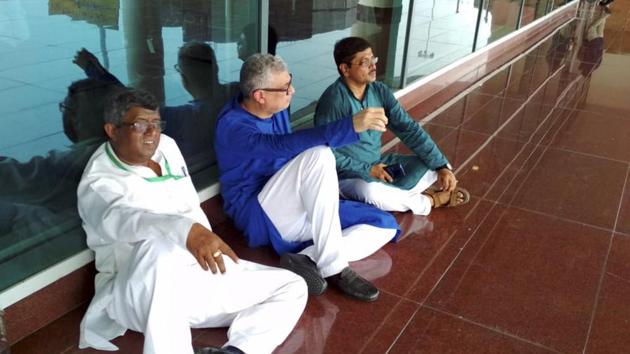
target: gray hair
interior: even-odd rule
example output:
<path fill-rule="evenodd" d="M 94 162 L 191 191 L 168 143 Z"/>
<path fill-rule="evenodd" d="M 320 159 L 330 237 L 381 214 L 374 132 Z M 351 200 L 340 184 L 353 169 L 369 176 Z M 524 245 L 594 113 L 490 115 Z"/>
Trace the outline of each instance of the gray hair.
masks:
<path fill-rule="evenodd" d="M 133 107 L 140 107 L 154 111 L 158 109 L 159 105 L 155 97 L 150 93 L 146 91 L 126 88 L 110 96 L 105 105 L 104 118 L 105 123 L 110 123 L 117 126 L 120 126 L 127 112 Z"/>
<path fill-rule="evenodd" d="M 250 56 L 245 62 L 241 68 L 240 75 L 240 88 L 244 97 L 250 97 L 252 92 L 259 89 L 269 87 L 271 84 L 273 72 L 274 73 L 284 72 L 288 70 L 286 64 L 281 57 L 268 54 L 262 54 L 258 53 Z"/>

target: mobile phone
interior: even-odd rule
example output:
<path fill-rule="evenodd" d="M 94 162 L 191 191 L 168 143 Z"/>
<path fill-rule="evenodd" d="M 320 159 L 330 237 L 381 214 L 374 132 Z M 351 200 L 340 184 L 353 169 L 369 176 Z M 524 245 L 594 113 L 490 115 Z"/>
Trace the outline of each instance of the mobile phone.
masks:
<path fill-rule="evenodd" d="M 403 177 L 407 174 L 406 173 L 401 163 L 395 163 L 397 164 L 392 164 L 385 167 L 384 170 L 395 180 L 399 178 Z"/>

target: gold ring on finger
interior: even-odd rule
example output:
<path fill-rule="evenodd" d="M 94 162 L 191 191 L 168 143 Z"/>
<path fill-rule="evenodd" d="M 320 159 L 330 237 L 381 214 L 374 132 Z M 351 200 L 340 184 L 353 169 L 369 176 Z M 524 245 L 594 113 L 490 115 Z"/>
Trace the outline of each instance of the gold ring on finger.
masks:
<path fill-rule="evenodd" d="M 219 250 L 215 251 L 217 252 L 214 252 L 212 256 L 215 258 L 217 258 L 221 256 L 222 254 L 223 253 Z"/>

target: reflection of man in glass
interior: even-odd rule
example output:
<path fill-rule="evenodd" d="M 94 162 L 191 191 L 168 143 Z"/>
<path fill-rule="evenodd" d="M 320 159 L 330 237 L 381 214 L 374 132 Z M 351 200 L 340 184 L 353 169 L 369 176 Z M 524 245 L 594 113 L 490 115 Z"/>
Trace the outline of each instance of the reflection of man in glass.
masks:
<path fill-rule="evenodd" d="M 9 233 L 19 237 L 29 237 L 53 227 L 61 228 L 65 225 L 78 226 L 78 220 L 76 212 L 76 188 L 86 162 L 98 145 L 103 142 L 105 135 L 103 129 L 103 102 L 107 96 L 118 89 L 117 85 L 92 79 L 84 79 L 71 84 L 68 90 L 68 95 L 60 105 L 65 136 L 74 143 L 67 151 L 52 151 L 46 156 L 36 156 L 24 164 L 10 158 L 0 156 L 0 223 L 0 234 Z"/>
<path fill-rule="evenodd" d="M 77 189 L 79 211 L 87 237 L 88 246 L 95 252 L 95 263 L 98 273 L 95 279 L 95 295 L 82 321 L 80 346 L 108 350 L 117 350 L 110 340 L 124 333 L 127 328 L 144 333 L 144 354 L 193 354 L 190 328 L 230 327 L 225 348 L 203 348 L 194 353 L 221 353 L 225 354 L 270 353 L 287 337 L 299 318 L 306 303 L 306 287 L 302 279 L 286 271 L 238 259 L 233 251 L 211 228 L 207 218 L 200 206 L 198 196 L 187 170 L 183 157 L 173 139 L 161 134 L 162 121 L 157 111 L 158 103 L 152 95 L 143 91 L 126 90 L 113 96 L 106 105 L 104 127 L 109 141 L 101 144 L 89 160 Z"/>
<path fill-rule="evenodd" d="M 193 100 L 187 104 L 179 106 L 167 106 L 160 109 L 161 116 L 166 125 L 164 132 L 175 140 L 180 148 L 192 173 L 215 163 L 213 141 L 216 115 L 224 103 L 237 92 L 238 88 L 236 84 L 222 85 L 218 80 L 218 67 L 214 51 L 207 43 L 194 41 L 186 43 L 178 50 L 178 62 L 174 67 L 181 75 L 183 87 L 192 95 Z M 86 75 L 104 80 L 114 81 L 122 85 L 119 80 L 105 69 L 93 54 L 84 49 L 76 54 L 75 63 L 85 70 Z"/>
<path fill-rule="evenodd" d="M 325 90 L 318 103 L 315 114 L 315 125 L 328 124 L 370 107 L 382 107 L 388 119 L 387 126 L 415 155 L 386 154 L 381 156 L 381 131 L 368 131 L 361 133 L 359 141 L 353 144 L 333 149 L 336 158 L 342 196 L 367 203 L 389 211 L 405 211 L 409 210 L 418 215 L 428 215 L 432 208 L 447 206 L 456 206 L 467 202 L 470 197 L 468 192 L 462 188 L 457 187 L 457 181 L 446 158 L 430 137 L 404 110 L 386 85 L 376 81 L 376 65 L 379 59 L 373 55 L 371 44 L 360 37 L 349 37 L 336 42 L 334 56 L 341 77 Z M 389 165 L 399 171 L 399 176 L 390 176 L 391 169 L 385 169 Z M 429 188 L 437 179 L 440 189 Z"/>
<path fill-rule="evenodd" d="M 382 108 L 367 109 L 326 126 L 292 132 L 287 109 L 295 92 L 287 66 L 281 58 L 268 54 L 256 54 L 249 57 L 241 68 L 240 78 L 241 94 L 224 107 L 217 121 L 216 149 L 225 211 L 244 232 L 250 247 L 270 245 L 281 255 L 281 265 L 306 279 L 310 294 L 318 295 L 324 292 L 329 283 L 351 297 L 365 301 L 374 301 L 379 295 L 378 289 L 351 269 L 348 262 L 368 257 L 397 235 L 397 224 L 391 215 L 361 203 L 348 201 L 340 204 L 337 175 L 334 166 L 334 158 L 328 146 L 339 146 L 357 141 L 357 133 L 370 129 L 384 129 L 386 122 Z"/>
<path fill-rule="evenodd" d="M 563 26 L 553 35 L 551 45 L 550 45 L 546 55 L 547 62 L 551 72 L 556 71 L 567 58 L 572 51 L 575 43 L 573 37 L 575 29 L 575 25 L 573 24 Z"/>
<path fill-rule="evenodd" d="M 587 76 L 601 65 L 604 49 L 604 30 L 607 18 L 612 14 L 609 8 L 611 1 L 607 2 L 601 1 L 598 5 L 595 11 L 595 16 L 592 22 L 587 29 L 579 53 L 580 64 L 579 69 L 583 76 Z"/>
<path fill-rule="evenodd" d="M 230 98 L 238 92 L 238 87 L 237 83 L 222 85 L 218 80 L 218 67 L 214 51 L 207 43 L 194 41 L 186 43 L 179 49 L 176 70 L 180 73 L 183 85 L 193 98 L 191 102 L 185 105 L 173 107 L 165 107 L 161 109 L 162 119 L 168 123 L 165 133 L 175 139 L 187 160 L 192 172 L 198 169 L 197 166 L 205 166 L 215 163 L 213 140 L 215 133 L 216 117 L 221 108 Z"/>

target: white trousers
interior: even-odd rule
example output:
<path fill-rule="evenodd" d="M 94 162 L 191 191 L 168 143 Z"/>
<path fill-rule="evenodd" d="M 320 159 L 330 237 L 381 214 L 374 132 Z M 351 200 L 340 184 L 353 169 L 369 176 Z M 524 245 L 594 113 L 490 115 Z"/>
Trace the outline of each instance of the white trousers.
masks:
<path fill-rule="evenodd" d="M 260 353 L 271 353 L 275 347 L 282 343 L 292 330 L 304 309 L 307 298 L 307 288 L 303 279 L 288 271 L 241 260 L 236 264 L 228 256 L 223 256 L 226 267 L 226 274 L 213 274 L 202 269 L 190 252 L 168 241 L 160 238 L 141 242 L 135 246 L 128 265 L 118 273 L 114 283 L 113 298 L 107 310 L 109 316 L 123 326 L 145 334 L 144 354 L 154 354 L 193 353 L 190 328 L 229 327 L 227 345 L 232 345 L 249 354 Z"/>
<path fill-rule="evenodd" d="M 364 224 L 355 225 L 342 231 L 339 216 L 339 188 L 334 155 L 328 147 L 321 146 L 306 150 L 290 161 L 272 176 L 258 195 L 259 203 L 284 240 L 291 241 L 302 241 L 313 240 L 313 244 L 299 253 L 309 256 L 317 265 L 321 275 L 327 277 L 338 273 L 348 266 L 348 262 L 365 258 L 379 249 L 393 238 L 396 233 L 396 229 L 386 229 Z"/>
<path fill-rule="evenodd" d="M 404 212 L 410 210 L 417 215 L 428 215 L 431 210 L 431 202 L 428 196 L 421 194 L 430 186 L 437 181 L 437 172 L 429 170 L 418 182 L 411 190 L 405 190 L 389 184 L 378 182 L 368 182 L 362 179 L 346 179 L 339 181 L 340 195 L 345 198 L 360 201 L 386 211 L 395 211 Z"/>

